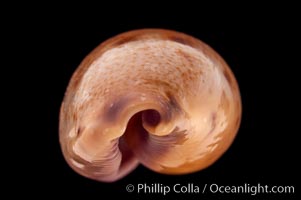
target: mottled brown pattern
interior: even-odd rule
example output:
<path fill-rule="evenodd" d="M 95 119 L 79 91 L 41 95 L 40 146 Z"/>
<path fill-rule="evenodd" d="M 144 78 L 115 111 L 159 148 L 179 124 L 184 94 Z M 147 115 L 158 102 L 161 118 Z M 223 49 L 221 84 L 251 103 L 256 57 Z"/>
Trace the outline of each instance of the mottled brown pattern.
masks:
<path fill-rule="evenodd" d="M 215 129 L 217 124 L 216 123 L 217 114 L 214 112 L 213 111 L 211 118 L 211 129 L 208 134 L 211 134 L 214 130 Z"/>
<path fill-rule="evenodd" d="M 105 120 L 113 122 L 115 122 L 119 113 L 127 106 L 130 102 L 128 98 L 121 97 L 121 98 L 111 102 L 111 103 L 106 105 L 105 108 L 105 112 L 103 116 L 105 116 Z"/>

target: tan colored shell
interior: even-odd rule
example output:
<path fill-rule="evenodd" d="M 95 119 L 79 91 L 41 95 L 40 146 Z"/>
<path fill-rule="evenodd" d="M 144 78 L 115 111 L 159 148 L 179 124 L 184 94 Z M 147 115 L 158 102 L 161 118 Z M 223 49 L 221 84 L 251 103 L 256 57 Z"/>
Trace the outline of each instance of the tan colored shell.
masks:
<path fill-rule="evenodd" d="M 232 73 L 227 65 L 217 53 L 204 43 L 190 36 L 173 31 L 153 29 L 146 29 L 124 33 L 110 39 L 100 45 L 85 58 L 74 74 L 70 82 L 61 107 L 60 122 L 60 142 L 65 159 L 73 169 L 84 176 L 100 181 L 109 182 L 120 179 L 132 171 L 139 163 L 156 172 L 167 174 L 183 174 L 198 171 L 214 163 L 228 148 L 234 139 L 240 123 L 241 115 L 241 102 L 237 83 Z"/>

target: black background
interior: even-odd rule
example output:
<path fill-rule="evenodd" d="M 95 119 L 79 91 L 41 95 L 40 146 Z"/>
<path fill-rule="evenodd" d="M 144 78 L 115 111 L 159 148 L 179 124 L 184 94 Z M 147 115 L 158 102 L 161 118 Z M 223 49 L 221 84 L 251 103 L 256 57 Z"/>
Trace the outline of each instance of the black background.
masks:
<path fill-rule="evenodd" d="M 57 196 L 66 194 L 70 197 L 84 195 L 88 198 L 108 199 L 102 196 L 107 192 L 112 199 L 118 196 L 140 199 L 146 198 L 147 194 L 128 193 L 125 189 L 126 184 L 151 183 L 159 183 L 171 186 L 177 183 L 184 185 L 191 182 L 197 185 L 216 183 L 222 185 L 242 185 L 246 183 L 253 185 L 295 185 L 295 193 L 298 193 L 297 180 L 298 169 L 297 162 L 300 158 L 297 153 L 300 116 L 297 115 L 300 103 L 297 99 L 297 95 L 300 91 L 297 69 L 300 65 L 297 59 L 299 54 L 298 49 L 296 28 L 298 23 L 293 13 L 285 16 L 277 11 L 265 15 L 265 10 L 256 10 L 247 13 L 243 10 L 232 17 L 225 17 L 226 13 L 214 19 L 213 13 L 204 15 L 201 11 L 192 11 L 185 14 L 179 12 L 169 13 L 153 11 L 149 12 L 140 11 L 104 14 L 97 13 L 83 14 L 78 10 L 66 15 L 64 9 L 49 12 L 42 10 L 31 16 L 20 21 L 28 28 L 18 30 L 24 32 L 18 36 L 22 43 L 23 50 L 30 54 L 27 58 L 29 62 L 27 67 L 20 66 L 22 76 L 23 70 L 29 74 L 26 78 L 31 90 L 25 97 L 29 104 L 23 104 L 28 113 L 24 119 L 27 123 L 23 130 L 29 133 L 26 137 L 30 155 L 26 164 L 28 169 L 26 179 L 22 179 L 25 183 L 16 185 L 23 187 L 29 180 L 31 188 L 26 192 L 32 194 L 40 192 L 44 195 L 52 195 Z M 72 74 L 85 56 L 103 41 L 117 34 L 130 30 L 140 28 L 161 28 L 170 29 L 186 33 L 202 40 L 218 52 L 227 62 L 236 76 L 241 92 L 243 108 L 242 122 L 237 136 L 231 148 L 212 166 L 197 173 L 183 176 L 168 176 L 155 173 L 141 166 L 122 180 L 114 183 L 102 183 L 84 178 L 72 171 L 63 159 L 58 140 L 58 120 L 60 106 L 67 86 Z M 247 195 L 229 194 L 208 194 L 181 194 L 173 195 L 178 199 L 220 199 L 227 197 L 238 199 L 288 199 L 298 196 L 294 194 Z M 172 195 L 165 197 L 160 194 L 155 194 L 156 199 L 166 199 Z M 41 16 L 42 21 L 37 20 Z"/>

